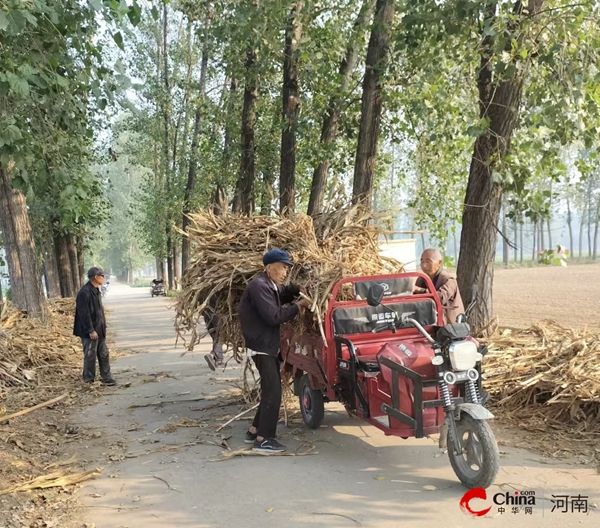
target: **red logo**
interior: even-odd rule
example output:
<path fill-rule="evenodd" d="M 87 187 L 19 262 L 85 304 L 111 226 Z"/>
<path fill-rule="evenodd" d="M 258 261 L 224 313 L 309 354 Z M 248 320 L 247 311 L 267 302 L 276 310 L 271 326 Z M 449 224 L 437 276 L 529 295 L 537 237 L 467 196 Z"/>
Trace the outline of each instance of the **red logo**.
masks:
<path fill-rule="evenodd" d="M 460 501 L 460 507 L 463 512 L 468 515 L 479 516 L 484 516 L 491 510 L 491 506 L 486 509 L 480 510 L 472 510 L 469 504 L 472 499 L 476 498 L 485 500 L 487 497 L 486 489 L 482 488 L 473 488 L 465 493 Z"/>

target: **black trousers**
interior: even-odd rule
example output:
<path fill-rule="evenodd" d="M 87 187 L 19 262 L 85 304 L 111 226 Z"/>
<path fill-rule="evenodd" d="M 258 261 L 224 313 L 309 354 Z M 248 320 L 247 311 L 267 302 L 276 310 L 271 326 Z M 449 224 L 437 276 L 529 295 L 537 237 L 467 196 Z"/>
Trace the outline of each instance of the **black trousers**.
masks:
<path fill-rule="evenodd" d="M 261 354 L 253 356 L 254 361 L 260 374 L 261 382 L 261 397 L 260 404 L 252 424 L 258 431 L 258 436 L 266 438 L 272 438 L 276 437 L 276 430 L 281 402 L 282 395 L 281 386 L 280 363 L 279 358 Z"/>
<path fill-rule="evenodd" d="M 112 379 L 109 361 L 109 351 L 105 339 L 93 340 L 89 338 L 81 338 L 83 346 L 84 359 L 83 366 L 83 382 L 91 382 L 95 380 L 96 368 L 96 359 L 97 357 L 100 369 L 100 374 L 103 381 L 108 381 Z"/>

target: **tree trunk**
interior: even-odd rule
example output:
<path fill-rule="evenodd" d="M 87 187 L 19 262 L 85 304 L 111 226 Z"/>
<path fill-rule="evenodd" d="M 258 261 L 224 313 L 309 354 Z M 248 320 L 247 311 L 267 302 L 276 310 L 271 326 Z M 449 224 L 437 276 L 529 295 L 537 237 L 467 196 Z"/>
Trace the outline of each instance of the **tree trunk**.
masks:
<path fill-rule="evenodd" d="M 454 229 L 452 234 L 453 246 L 453 254 L 454 264 L 456 264 L 458 260 L 458 246 L 457 241 L 456 226 L 455 224 L 455 229 Z"/>
<path fill-rule="evenodd" d="M 77 237 L 77 258 L 79 269 L 79 281 L 81 286 L 85 285 L 86 271 L 85 267 L 84 248 L 85 244 L 84 235 L 83 229 L 80 227 Z"/>
<path fill-rule="evenodd" d="M 567 222 L 569 234 L 569 258 L 574 258 L 574 243 L 572 223 L 572 216 L 570 204 L 569 194 L 567 190 L 566 198 L 567 212 Z"/>
<path fill-rule="evenodd" d="M 73 235 L 69 234 L 66 237 L 72 276 L 72 280 L 75 291 L 78 292 L 81 287 L 79 273 L 79 265 L 77 255 L 77 249 L 75 243 L 75 239 Z"/>
<path fill-rule="evenodd" d="M 594 222 L 593 247 L 593 251 L 592 256 L 593 260 L 597 260 L 597 247 L 598 235 L 600 216 L 600 200 L 597 200 L 596 205 L 595 215 Z"/>
<path fill-rule="evenodd" d="M 162 279 L 164 280 L 166 278 L 164 260 L 165 259 L 157 257 L 156 260 L 157 271 L 156 269 L 158 279 Z"/>
<path fill-rule="evenodd" d="M 508 237 L 506 221 L 506 214 L 505 207 L 502 207 L 502 232 L 503 238 L 502 242 L 503 254 L 503 265 L 508 268 L 509 262 L 509 252 Z"/>
<path fill-rule="evenodd" d="M 40 271 L 38 265 L 36 249 L 30 224 L 25 196 L 19 191 L 12 188 L 10 181 L 9 170 L 0 169 L 0 228 L 2 232 L 4 245 L 11 284 L 11 288 L 13 303 L 17 308 L 26 312 L 29 317 L 46 321 L 47 313 Z"/>
<path fill-rule="evenodd" d="M 519 223 L 519 233 L 520 247 L 519 251 L 520 251 L 519 259 L 520 263 L 523 263 L 524 245 L 524 232 L 523 234 L 524 226 L 524 221 L 522 217 L 521 216 L 521 220 Z"/>
<path fill-rule="evenodd" d="M 179 250 L 179 245 L 177 239 L 173 239 L 173 256 L 174 278 L 174 285 L 175 289 L 179 290 L 180 289 L 182 273 L 181 254 Z"/>
<path fill-rule="evenodd" d="M 322 212 L 331 154 L 330 150 L 336 139 L 340 112 L 340 104 L 348 89 L 352 75 L 358 63 L 361 37 L 361 33 L 365 30 L 371 17 L 375 0 L 363 0 L 363 4 L 355 22 L 346 50 L 346 54 L 339 68 L 339 76 L 341 80 L 339 95 L 331 97 L 323 119 L 320 140 L 321 154 L 324 158 L 314 170 L 308 207 L 307 215 L 314 216 Z"/>
<path fill-rule="evenodd" d="M 544 219 L 540 218 L 539 224 L 540 250 L 540 251 L 544 251 L 546 248 L 545 249 L 544 229 Z"/>
<path fill-rule="evenodd" d="M 47 238 L 44 238 L 42 247 L 44 267 L 44 274 L 46 281 L 46 285 L 47 293 L 49 298 L 56 298 L 61 297 L 61 291 L 58 266 L 56 256 L 56 252 L 53 243 L 49 242 Z"/>
<path fill-rule="evenodd" d="M 255 172 L 255 123 L 256 119 L 255 108 L 258 95 L 257 82 L 255 69 L 256 55 L 253 50 L 248 52 L 246 63 L 246 74 L 242 115 L 241 150 L 241 156 L 240 167 L 233 204 L 233 212 L 249 215 L 255 211 L 254 186 Z"/>
<path fill-rule="evenodd" d="M 285 40 L 283 74 L 282 109 L 283 126 L 282 131 L 280 157 L 280 213 L 293 213 L 295 206 L 295 177 L 296 155 L 296 132 L 299 109 L 298 53 L 298 46 L 302 33 L 302 10 L 304 6 L 304 0 L 297 0 L 289 13 Z"/>
<path fill-rule="evenodd" d="M 232 79 L 230 83 L 229 94 L 227 100 L 224 137 L 223 149 L 221 159 L 220 173 L 217 178 L 215 189 L 211 200 L 213 213 L 217 216 L 228 209 L 228 203 L 226 191 L 224 184 L 227 180 L 227 176 L 229 173 L 231 158 L 232 132 L 230 124 L 231 119 L 235 106 L 235 100 L 234 95 L 237 90 L 238 84 L 236 80 Z"/>
<path fill-rule="evenodd" d="M 208 54 L 208 36 L 204 42 L 202 53 L 200 78 L 199 87 L 199 100 L 194 119 L 194 126 L 191 147 L 187 181 L 184 196 L 182 222 L 182 230 L 186 233 L 189 225 L 189 220 L 188 216 L 192 210 L 192 202 L 196 184 L 197 164 L 197 159 L 200 131 L 202 123 L 202 112 L 205 98 L 207 70 L 209 57 Z M 187 236 L 182 236 L 181 267 L 177 266 L 178 273 L 188 268 L 190 256 L 190 242 Z M 209 22 L 207 20 L 207 30 Z"/>
<path fill-rule="evenodd" d="M 174 289 L 174 274 L 173 251 L 173 246 L 171 230 L 167 228 L 166 236 L 167 258 L 167 267 L 168 283 L 168 287 L 170 290 Z"/>
<path fill-rule="evenodd" d="M 68 298 L 76 296 L 77 291 L 74 283 L 67 237 L 63 234 L 59 233 L 55 235 L 55 247 L 56 251 L 59 275 L 61 293 L 62 297 Z"/>
<path fill-rule="evenodd" d="M 485 35 L 480 50 L 480 64 L 478 76 L 479 108 L 480 117 L 489 123 L 487 131 L 476 139 L 469 174 L 463 215 L 460 257 L 457 270 L 459 286 L 464 298 L 468 298 L 473 285 L 478 287 L 479 299 L 470 317 L 470 322 L 475 331 L 494 330 L 488 325 L 493 319 L 493 302 L 492 298 L 494 266 L 498 222 L 503 189 L 502 184 L 493 177 L 494 168 L 509 153 L 512 134 L 516 126 L 524 79 L 524 69 L 515 69 L 513 76 L 497 81 L 493 80 L 495 48 L 494 35 Z M 511 29 L 518 41 L 525 37 L 520 22 L 522 17 L 528 18 L 541 6 L 542 0 L 530 0 L 534 7 L 523 14 L 524 7 L 519 1 L 515 6 L 515 11 Z M 484 16 L 492 23 L 496 16 L 496 2 L 486 4 Z"/>
<path fill-rule="evenodd" d="M 592 226 L 592 204 L 591 187 L 591 183 L 588 182 L 587 205 L 587 229 L 588 251 L 588 259 L 592 253 L 592 238 L 591 234 Z"/>
<path fill-rule="evenodd" d="M 275 171 L 272 167 L 267 167 L 263 172 L 263 191 L 261 195 L 260 212 L 261 215 L 270 215 L 272 211 L 271 208 L 272 208 L 271 203 L 274 196 L 273 187 L 275 180 Z"/>
<path fill-rule="evenodd" d="M 532 238 L 532 261 L 536 261 L 536 256 L 537 236 L 537 222 L 532 220 L 532 227 L 533 231 Z"/>
<path fill-rule="evenodd" d="M 363 84 L 361 119 L 357 146 L 353 186 L 353 203 L 363 203 L 367 208 L 371 208 L 372 193 L 375 170 L 375 162 L 380 128 L 382 108 L 382 84 L 385 74 L 390 44 L 390 34 L 394 16 L 395 0 L 377 0 L 376 9 L 369 42 Z"/>
<path fill-rule="evenodd" d="M 551 224 L 551 219 L 548 217 L 546 220 L 546 224 L 548 235 L 548 247 L 549 249 L 553 249 L 552 237 Z"/>
<path fill-rule="evenodd" d="M 585 221 L 585 211 L 582 211 L 582 214 L 580 220 L 579 241 L 578 258 L 581 259 L 582 257 L 583 237 Z"/>
<path fill-rule="evenodd" d="M 514 253 L 513 258 L 515 263 L 517 262 L 518 258 L 519 241 L 518 238 L 518 227 L 517 214 L 515 211 L 515 216 L 513 224 L 514 244 L 514 250 L 513 248 Z"/>

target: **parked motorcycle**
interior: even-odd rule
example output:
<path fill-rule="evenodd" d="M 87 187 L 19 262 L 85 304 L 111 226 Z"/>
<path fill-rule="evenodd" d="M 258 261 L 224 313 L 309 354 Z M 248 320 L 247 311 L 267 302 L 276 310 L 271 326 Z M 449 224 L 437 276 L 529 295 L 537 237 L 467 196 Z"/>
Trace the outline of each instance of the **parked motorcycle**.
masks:
<path fill-rule="evenodd" d="M 166 290 L 164 286 L 164 283 L 162 279 L 154 279 L 152 282 L 151 292 L 151 297 L 157 296 L 161 295 L 166 296 Z"/>

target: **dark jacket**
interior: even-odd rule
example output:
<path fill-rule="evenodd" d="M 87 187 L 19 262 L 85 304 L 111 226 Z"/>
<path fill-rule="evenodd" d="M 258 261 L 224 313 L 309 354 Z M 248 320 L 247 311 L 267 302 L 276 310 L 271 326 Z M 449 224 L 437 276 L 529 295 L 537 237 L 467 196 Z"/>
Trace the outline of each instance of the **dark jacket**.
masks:
<path fill-rule="evenodd" d="M 106 323 L 99 289 L 94 286 L 91 282 L 87 282 L 79 291 L 76 298 L 76 308 L 73 335 L 88 338 L 93 331 L 97 332 L 99 339 L 104 339 L 106 336 Z"/>
<path fill-rule="evenodd" d="M 272 356 L 277 356 L 280 348 L 280 325 L 294 318 L 299 313 L 299 306 L 292 301 L 299 295 L 299 286 L 293 285 L 285 287 L 277 284 L 277 292 L 273 283 L 263 271 L 251 281 L 242 296 L 239 308 L 239 319 L 246 346 L 251 349 L 258 352 L 264 352 Z"/>
<path fill-rule="evenodd" d="M 431 279 L 437 292 L 444 310 L 444 317 L 445 323 L 455 323 L 456 319 L 459 314 L 464 314 L 464 307 L 456 279 L 450 275 L 447 271 L 441 270 Z M 426 284 L 424 280 L 420 278 L 416 280 L 416 287 L 425 288 Z"/>

